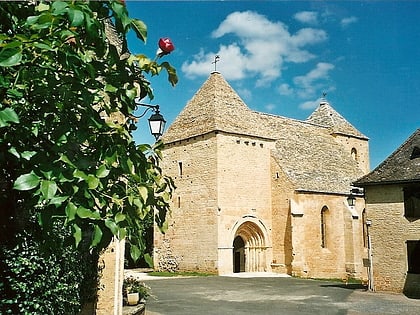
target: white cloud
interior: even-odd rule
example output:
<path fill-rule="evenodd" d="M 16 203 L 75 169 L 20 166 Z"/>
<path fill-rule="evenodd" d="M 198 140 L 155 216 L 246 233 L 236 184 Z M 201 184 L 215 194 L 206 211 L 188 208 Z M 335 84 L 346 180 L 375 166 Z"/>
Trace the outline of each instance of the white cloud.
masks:
<path fill-rule="evenodd" d="M 320 100 L 317 100 L 313 101 L 307 101 L 303 103 L 302 102 L 299 106 L 299 108 L 307 110 L 312 109 L 313 109 L 317 108 L 320 102 Z"/>
<path fill-rule="evenodd" d="M 302 23 L 308 24 L 312 24 L 314 25 L 318 24 L 318 13 L 313 11 L 303 11 L 295 14 L 294 17 L 296 20 Z"/>
<path fill-rule="evenodd" d="M 246 100 L 248 100 L 252 99 L 252 94 L 251 90 L 250 90 L 246 88 L 240 88 L 236 89 L 237 92 L 241 97 L 242 98 Z"/>
<path fill-rule="evenodd" d="M 351 16 L 352 17 L 347 17 L 342 19 L 340 23 L 342 27 L 346 27 L 351 24 L 355 23 L 359 20 L 358 19 L 357 17 Z"/>
<path fill-rule="evenodd" d="M 278 88 L 279 93 L 282 95 L 288 96 L 293 94 L 294 93 L 293 89 L 289 84 L 283 83 Z"/>
<path fill-rule="evenodd" d="M 300 63 L 306 62 L 314 58 L 313 54 L 306 50 L 306 46 L 324 42 L 328 37 L 324 30 L 308 28 L 299 29 L 294 35 L 290 33 L 286 25 L 278 21 L 270 21 L 264 16 L 252 11 L 234 12 L 227 16 L 211 34 L 213 38 L 219 39 L 229 34 L 234 36 L 235 41 L 228 45 L 220 45 L 218 52 L 205 53 L 201 51 L 195 55 L 193 61 L 186 61 L 182 66 L 182 70 L 187 76 L 192 78 L 197 76 L 208 75 L 212 68 L 212 62 L 216 54 L 220 56 L 220 61 L 217 69 L 229 80 L 238 80 L 251 77 L 256 79 L 256 86 L 265 86 L 281 76 L 282 70 L 287 62 Z"/>
<path fill-rule="evenodd" d="M 297 93 L 299 97 L 304 98 L 312 97 L 318 93 L 320 93 L 322 89 L 326 90 L 326 85 L 325 80 L 329 79 L 329 72 L 334 69 L 334 65 L 329 63 L 318 63 L 315 68 L 309 72 L 305 75 L 301 76 L 296 76 L 293 80 L 295 86 L 298 91 Z M 327 87 L 328 91 L 332 87 Z"/>

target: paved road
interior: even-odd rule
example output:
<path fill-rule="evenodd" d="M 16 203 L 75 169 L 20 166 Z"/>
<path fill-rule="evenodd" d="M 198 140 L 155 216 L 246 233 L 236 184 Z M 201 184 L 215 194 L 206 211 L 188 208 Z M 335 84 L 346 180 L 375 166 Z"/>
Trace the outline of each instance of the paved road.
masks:
<path fill-rule="evenodd" d="M 158 279 L 144 278 L 144 282 L 150 286 L 157 299 L 148 300 L 146 306 L 146 315 L 199 315 L 260 314 L 268 315 L 273 314 L 300 314 L 344 314 L 350 315 L 371 314 L 408 314 L 413 315 L 420 314 L 420 300 L 409 299 L 403 295 L 399 295 L 368 292 L 359 285 L 346 285 L 342 283 L 299 279 L 287 277 L 251 277 L 221 277 L 217 276 L 184 278 Z"/>

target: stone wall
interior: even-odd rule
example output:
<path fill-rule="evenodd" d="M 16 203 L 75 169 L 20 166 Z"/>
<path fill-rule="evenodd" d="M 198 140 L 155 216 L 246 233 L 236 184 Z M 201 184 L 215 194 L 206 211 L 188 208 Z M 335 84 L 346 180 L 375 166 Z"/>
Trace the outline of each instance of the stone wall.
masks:
<path fill-rule="evenodd" d="M 368 140 L 346 135 L 336 134 L 335 133 L 334 138 L 337 142 L 342 144 L 347 150 L 350 155 L 352 154 L 352 149 L 354 148 L 357 154 L 351 156 L 358 162 L 359 166 L 363 171 L 366 175 L 370 170 L 369 151 L 369 147 Z"/>
<path fill-rule="evenodd" d="M 363 259 L 365 255 L 363 248 L 363 240 L 361 216 L 364 206 L 363 200 L 359 199 L 353 213 L 348 206 L 345 195 L 331 195 L 311 193 L 297 193 L 291 201 L 291 223 L 293 251 L 292 256 L 292 273 L 297 276 L 315 278 L 344 278 L 348 277 L 363 278 L 366 272 L 363 267 Z M 325 247 L 321 247 L 321 210 L 327 206 L 326 219 L 326 242 Z"/>
<path fill-rule="evenodd" d="M 219 266 L 219 274 L 232 273 L 233 269 L 232 247 L 235 236 L 241 233 L 241 224 L 252 224 L 254 231 L 242 236 L 249 250 L 246 271 L 269 271 L 272 257 L 271 227 L 272 225 L 271 202 L 270 152 L 274 145 L 273 141 L 251 136 L 228 134 L 220 132 L 216 135 L 217 141 L 217 179 L 218 229 Z M 262 238 L 256 245 L 252 240 L 258 233 Z M 258 259 L 250 256 L 259 256 Z"/>
<path fill-rule="evenodd" d="M 273 156 L 271 159 L 271 182 L 272 204 L 272 217 L 273 223 L 272 232 L 273 258 L 271 264 L 272 269 L 274 272 L 292 274 L 292 237 L 291 220 L 290 203 L 294 195 L 294 187 Z"/>
<path fill-rule="evenodd" d="M 372 225 L 369 230 L 371 236 L 373 256 L 373 269 L 375 289 L 379 291 L 384 291 L 403 292 L 405 286 L 412 285 L 412 283 L 406 283 L 407 279 L 407 240 L 420 240 L 420 220 L 409 221 L 404 216 L 404 203 L 402 187 L 395 185 L 377 185 L 365 187 L 367 217 L 372 221 Z M 416 278 L 417 287 L 420 287 L 420 278 Z"/>
<path fill-rule="evenodd" d="M 213 134 L 207 134 L 165 145 L 164 158 L 161 165 L 165 173 L 173 178 L 177 187 L 170 206 L 171 210 L 169 214 L 169 228 L 166 234 L 162 235 L 159 231 L 155 231 L 155 249 L 159 249 L 164 239 L 169 239 L 172 251 L 179 259 L 179 266 L 180 270 L 211 272 L 217 272 L 217 215 L 218 211 L 216 171 L 217 167 L 216 150 L 216 139 Z M 155 254 L 155 265 L 160 258 Z"/>
<path fill-rule="evenodd" d="M 98 293 L 98 298 L 96 310 L 96 315 L 118 315 L 122 314 L 123 299 L 122 292 L 124 273 L 124 263 L 125 241 L 114 239 L 102 254 L 99 259 L 99 264 L 102 269 Z"/>

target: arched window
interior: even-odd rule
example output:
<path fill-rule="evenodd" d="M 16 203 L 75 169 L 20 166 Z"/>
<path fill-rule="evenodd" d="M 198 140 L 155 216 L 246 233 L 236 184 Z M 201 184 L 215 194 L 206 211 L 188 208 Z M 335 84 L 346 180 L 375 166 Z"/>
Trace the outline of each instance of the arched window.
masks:
<path fill-rule="evenodd" d="M 328 207 L 324 206 L 321 211 L 321 216 L 320 220 L 321 226 L 321 246 L 322 248 L 326 248 L 327 246 L 327 229 L 328 211 L 329 213 Z"/>
<path fill-rule="evenodd" d="M 358 161 L 358 159 L 357 150 L 354 148 L 351 149 L 351 154 L 352 158 L 356 161 Z"/>

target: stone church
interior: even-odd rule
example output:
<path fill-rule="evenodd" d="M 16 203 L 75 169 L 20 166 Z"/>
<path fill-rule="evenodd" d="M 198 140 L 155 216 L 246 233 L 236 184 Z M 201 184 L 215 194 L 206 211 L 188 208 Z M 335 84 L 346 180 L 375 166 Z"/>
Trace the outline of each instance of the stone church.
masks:
<path fill-rule="evenodd" d="M 363 194 L 351 194 L 352 188 L 351 183 L 369 172 L 368 139 L 330 106 L 326 100 L 321 101 L 318 108 L 304 121 L 253 111 L 241 99 L 220 73 L 215 71 L 208 78 L 174 121 L 162 138 L 165 145 L 161 167 L 165 173 L 173 178 L 176 186 L 168 220 L 169 228 L 165 234 L 155 233 L 154 248 L 155 267 L 167 259 L 174 261 L 179 270 L 209 272 L 221 275 L 237 272 L 279 272 L 301 277 L 328 278 L 365 278 L 366 271 L 362 261 L 368 255 L 364 243 L 364 224 L 363 219 L 364 203 Z"/>

